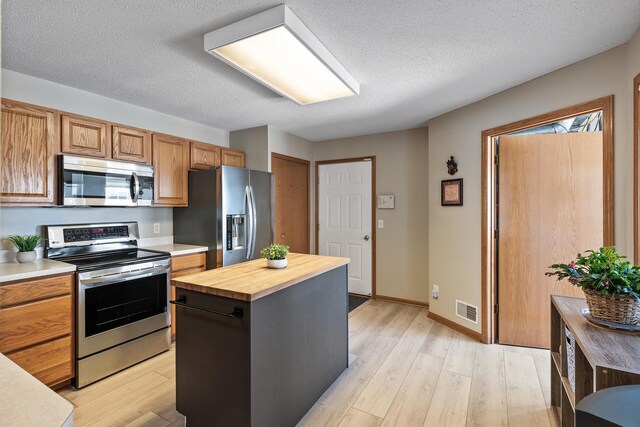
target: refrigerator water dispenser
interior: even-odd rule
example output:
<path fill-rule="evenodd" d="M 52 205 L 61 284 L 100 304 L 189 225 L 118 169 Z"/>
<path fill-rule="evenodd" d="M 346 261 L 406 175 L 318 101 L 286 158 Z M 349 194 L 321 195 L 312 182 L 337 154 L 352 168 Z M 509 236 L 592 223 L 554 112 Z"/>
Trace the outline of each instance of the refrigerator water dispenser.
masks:
<path fill-rule="evenodd" d="M 230 251 L 231 250 L 242 249 L 246 247 L 246 238 L 247 234 L 246 229 L 246 215 L 242 214 L 238 214 L 234 215 L 226 215 L 227 224 L 226 231 L 227 229 L 226 249 Z"/>

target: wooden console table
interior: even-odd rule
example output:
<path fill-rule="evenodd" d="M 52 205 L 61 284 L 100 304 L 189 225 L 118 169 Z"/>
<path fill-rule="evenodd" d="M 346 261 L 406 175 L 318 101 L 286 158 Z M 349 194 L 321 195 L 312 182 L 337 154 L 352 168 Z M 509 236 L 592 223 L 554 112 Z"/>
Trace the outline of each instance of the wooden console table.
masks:
<path fill-rule="evenodd" d="M 559 409 L 559 414 L 562 426 L 573 426 L 575 417 L 575 405 L 588 395 L 598 390 L 621 385 L 640 384 L 640 335 L 621 332 L 594 326 L 587 321 L 580 311 L 587 306 L 583 298 L 551 296 L 551 405 Z M 575 391 L 571 388 L 568 376 L 567 343 L 565 325 L 572 332 L 575 342 Z"/>

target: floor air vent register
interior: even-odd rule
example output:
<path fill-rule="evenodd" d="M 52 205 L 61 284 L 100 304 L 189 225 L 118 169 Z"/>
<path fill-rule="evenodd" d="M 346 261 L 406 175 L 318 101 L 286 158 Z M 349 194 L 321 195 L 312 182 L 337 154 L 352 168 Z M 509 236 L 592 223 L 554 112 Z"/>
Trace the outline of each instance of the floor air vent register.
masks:
<path fill-rule="evenodd" d="M 456 300 L 456 315 L 471 322 L 476 324 L 478 323 L 477 316 L 478 310 L 477 306 L 475 306 L 459 300 Z"/>

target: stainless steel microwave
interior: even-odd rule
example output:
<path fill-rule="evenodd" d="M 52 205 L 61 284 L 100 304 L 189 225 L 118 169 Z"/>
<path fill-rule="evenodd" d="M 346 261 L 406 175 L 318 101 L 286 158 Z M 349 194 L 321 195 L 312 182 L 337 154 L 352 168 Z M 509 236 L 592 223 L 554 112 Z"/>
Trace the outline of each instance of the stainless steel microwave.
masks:
<path fill-rule="evenodd" d="M 59 155 L 59 190 L 61 204 L 65 206 L 119 206 L 128 207 L 152 205 L 154 192 L 154 170 L 152 166 L 112 160 L 97 159 L 67 155 Z"/>

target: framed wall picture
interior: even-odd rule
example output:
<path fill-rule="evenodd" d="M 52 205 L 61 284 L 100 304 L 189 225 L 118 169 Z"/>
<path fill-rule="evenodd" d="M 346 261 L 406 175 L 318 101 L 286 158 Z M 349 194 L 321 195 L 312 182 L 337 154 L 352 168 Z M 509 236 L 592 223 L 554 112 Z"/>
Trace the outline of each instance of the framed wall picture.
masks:
<path fill-rule="evenodd" d="M 463 179 L 462 178 L 458 179 L 442 180 L 441 182 L 441 206 L 463 206 Z"/>

